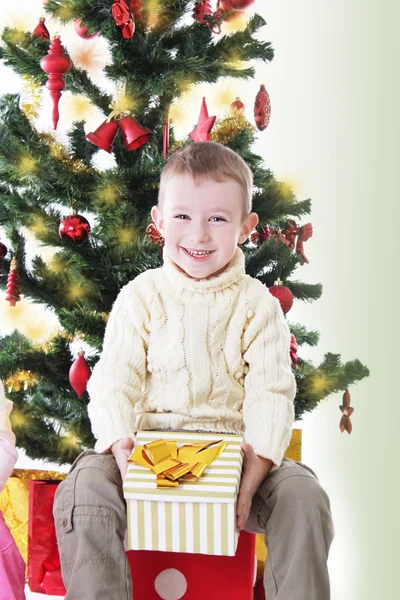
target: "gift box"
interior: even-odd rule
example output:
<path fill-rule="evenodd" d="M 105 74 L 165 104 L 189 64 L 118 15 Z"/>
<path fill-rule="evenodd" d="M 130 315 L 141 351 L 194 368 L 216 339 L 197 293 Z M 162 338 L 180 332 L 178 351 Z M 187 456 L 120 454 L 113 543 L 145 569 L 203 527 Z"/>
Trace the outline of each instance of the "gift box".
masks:
<path fill-rule="evenodd" d="M 29 481 L 26 479 L 21 479 L 17 477 L 10 477 L 0 495 L 0 509 L 7 525 L 26 564 L 28 553 L 27 549 L 28 541 L 28 515 L 29 493 Z"/>
<path fill-rule="evenodd" d="M 236 526 L 236 504 L 240 483 L 243 455 L 240 446 L 243 436 L 237 435 L 198 433 L 190 432 L 144 431 L 136 435 L 136 447 L 162 440 L 169 442 L 176 440 L 178 448 L 193 444 L 208 444 L 220 442 L 226 444 L 226 448 L 206 469 L 198 481 L 180 481 L 177 487 L 157 489 L 157 475 L 147 468 L 137 464 L 130 464 L 124 483 L 124 495 L 127 502 L 128 524 L 127 549 L 138 550 L 148 550 L 228 556 L 234 556 L 239 538 Z"/>
<path fill-rule="evenodd" d="M 64 595 L 66 591 L 62 581 L 59 555 L 52 512 L 54 497 L 59 481 L 29 481 L 29 510 L 28 533 L 28 583 L 31 591 L 53 595 Z"/>
<path fill-rule="evenodd" d="M 155 551 L 128 551 L 127 556 L 131 570 L 134 600 L 177 600 L 181 598 L 185 600 L 201 600 L 222 599 L 226 598 L 230 600 L 253 600 L 253 588 L 255 577 L 255 535 L 242 531 L 240 535 L 236 555 L 232 557 L 195 554 L 174 553 Z"/>

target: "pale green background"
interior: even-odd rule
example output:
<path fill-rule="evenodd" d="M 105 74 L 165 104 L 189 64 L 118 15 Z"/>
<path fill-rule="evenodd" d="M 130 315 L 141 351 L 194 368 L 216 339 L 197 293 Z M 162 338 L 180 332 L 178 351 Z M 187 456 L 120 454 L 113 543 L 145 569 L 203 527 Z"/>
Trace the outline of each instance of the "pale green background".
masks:
<path fill-rule="evenodd" d="M 261 37 L 273 42 L 276 52 L 275 60 L 268 66 L 259 68 L 254 85 L 248 85 L 248 96 L 244 100 L 250 117 L 253 99 L 260 83 L 265 83 L 272 100 L 272 118 L 268 129 L 260 135 L 258 148 L 278 177 L 297 181 L 298 197 L 314 199 L 311 220 L 315 235 L 304 246 L 311 263 L 299 269 L 297 277 L 309 282 L 323 282 L 325 295 L 317 303 L 307 305 L 296 303 L 288 318 L 322 331 L 319 348 L 301 352 L 318 363 L 326 351 L 341 353 L 343 360 L 358 358 L 370 368 L 372 377 L 351 388 L 354 430 L 351 435 L 339 432 L 341 393 L 330 398 L 303 421 L 304 461 L 315 469 L 331 498 L 336 530 L 329 563 L 332 581 L 332 600 L 395 600 L 400 596 L 397 587 L 397 542 L 399 538 L 397 454 L 398 450 L 399 400 L 395 383 L 399 369 L 397 300 L 398 210 L 399 83 L 398 78 L 400 11 L 394 1 L 256 0 L 255 7 L 269 22 Z M 6 91 L 14 87 L 14 80 L 2 78 Z M 192 108 L 195 123 L 198 106 Z M 33 3 L 23 0 L 27 10 Z"/>

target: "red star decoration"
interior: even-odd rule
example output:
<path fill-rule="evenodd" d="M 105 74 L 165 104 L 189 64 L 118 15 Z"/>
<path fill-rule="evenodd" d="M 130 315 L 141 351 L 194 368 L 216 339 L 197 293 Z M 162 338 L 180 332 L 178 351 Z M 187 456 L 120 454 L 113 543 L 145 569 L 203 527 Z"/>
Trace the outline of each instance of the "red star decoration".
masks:
<path fill-rule="evenodd" d="M 205 98 L 204 96 L 202 103 L 198 121 L 197 125 L 193 131 L 188 136 L 195 142 L 199 142 L 210 141 L 210 132 L 213 126 L 216 119 L 216 116 L 209 117 Z"/>

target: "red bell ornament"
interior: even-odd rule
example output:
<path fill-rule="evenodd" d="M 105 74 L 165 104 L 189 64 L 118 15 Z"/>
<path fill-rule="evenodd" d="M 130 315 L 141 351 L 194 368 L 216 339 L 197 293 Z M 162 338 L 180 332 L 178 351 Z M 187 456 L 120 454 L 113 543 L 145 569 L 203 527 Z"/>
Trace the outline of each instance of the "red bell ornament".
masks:
<path fill-rule="evenodd" d="M 113 120 L 108 121 L 106 120 L 97 128 L 95 132 L 90 133 L 86 135 L 86 139 L 87 139 L 96 146 L 104 150 L 109 153 L 111 153 L 113 149 L 113 143 L 118 132 L 118 127 L 117 123 Z"/>
<path fill-rule="evenodd" d="M 271 104 L 269 94 L 262 83 L 256 97 L 254 107 L 254 116 L 256 125 L 259 130 L 262 131 L 268 126 L 270 120 L 271 110 Z"/>
<path fill-rule="evenodd" d="M 279 300 L 282 310 L 286 314 L 291 309 L 294 300 L 292 292 L 287 287 L 283 285 L 282 281 L 278 278 L 274 283 L 274 285 L 268 288 L 270 293 Z"/>
<path fill-rule="evenodd" d="M 82 38 L 82 39 L 89 40 L 99 36 L 101 32 L 96 32 L 92 34 L 89 34 L 89 31 L 87 26 L 83 24 L 81 19 L 77 19 L 74 23 L 75 30 L 78 36 Z"/>
<path fill-rule="evenodd" d="M 91 375 L 91 371 L 89 366 L 84 356 L 84 352 L 82 350 L 76 359 L 71 366 L 69 372 L 69 379 L 71 386 L 80 398 L 86 390 L 88 381 L 89 381 Z"/>
<path fill-rule="evenodd" d="M 35 28 L 32 33 L 37 36 L 42 38 L 46 40 L 50 39 L 50 35 L 48 30 L 45 24 L 45 18 L 41 17 L 39 23 Z"/>
<path fill-rule="evenodd" d="M 54 129 L 56 129 L 59 117 L 58 106 L 59 100 L 61 96 L 61 92 L 65 86 L 63 79 L 63 74 L 67 73 L 72 68 L 72 62 L 64 53 L 64 49 L 58 36 L 55 36 L 52 41 L 47 55 L 42 58 L 40 62 L 42 70 L 48 74 L 49 76 L 46 86 L 50 93 L 53 103 L 53 108 L 52 117 Z"/>
<path fill-rule="evenodd" d="M 136 149 L 140 147 L 146 143 L 152 136 L 152 132 L 149 130 L 143 127 L 134 119 L 128 115 L 120 119 L 118 124 L 123 134 L 124 138 L 124 143 L 126 150 L 131 151 Z"/>
<path fill-rule="evenodd" d="M 6 290 L 6 296 L 5 300 L 9 302 L 10 306 L 14 307 L 19 300 L 20 302 L 20 280 L 18 272 L 17 261 L 15 257 L 11 260 L 10 270 L 8 276 Z"/>
<path fill-rule="evenodd" d="M 83 216 L 76 213 L 73 213 L 62 220 L 59 227 L 59 233 L 62 239 L 68 239 L 74 242 L 75 244 L 80 245 L 84 244 L 89 239 L 90 233 L 90 224 Z"/>

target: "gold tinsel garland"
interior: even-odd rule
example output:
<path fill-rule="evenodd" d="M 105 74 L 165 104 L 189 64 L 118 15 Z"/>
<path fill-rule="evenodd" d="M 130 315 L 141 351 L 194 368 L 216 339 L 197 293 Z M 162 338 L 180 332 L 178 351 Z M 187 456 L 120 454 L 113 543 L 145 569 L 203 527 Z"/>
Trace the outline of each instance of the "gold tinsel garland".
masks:
<path fill-rule="evenodd" d="M 4 382 L 5 387 L 7 388 L 8 392 L 18 392 L 23 389 L 27 391 L 29 387 L 36 385 L 39 381 L 38 377 L 30 371 L 18 370 L 7 378 Z"/>
<path fill-rule="evenodd" d="M 22 78 L 24 83 L 23 90 L 26 94 L 30 96 L 30 102 L 24 102 L 22 96 L 20 107 L 22 113 L 30 120 L 38 117 L 38 111 L 42 98 L 42 85 L 33 78 L 27 75 L 23 75 Z"/>
<path fill-rule="evenodd" d="M 46 133 L 39 133 L 38 135 L 40 140 L 48 145 L 50 149 L 51 156 L 64 165 L 66 168 L 75 173 L 88 173 L 93 171 L 93 169 L 87 166 L 82 160 L 74 159 L 71 157 L 66 149 L 61 143 L 57 142 L 52 134 Z"/>
<path fill-rule="evenodd" d="M 217 120 L 215 125 L 210 135 L 211 141 L 221 143 L 222 145 L 226 145 L 238 136 L 242 131 L 247 130 L 254 132 L 255 128 L 245 117 L 242 111 L 234 110 L 229 116 L 221 120 Z"/>

